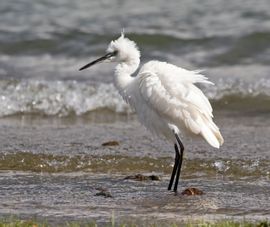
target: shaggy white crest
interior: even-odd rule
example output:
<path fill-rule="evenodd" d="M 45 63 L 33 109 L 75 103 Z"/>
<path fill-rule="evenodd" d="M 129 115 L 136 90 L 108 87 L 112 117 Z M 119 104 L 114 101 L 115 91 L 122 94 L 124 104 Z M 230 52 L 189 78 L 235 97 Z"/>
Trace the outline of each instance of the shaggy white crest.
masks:
<path fill-rule="evenodd" d="M 190 71 L 165 62 L 151 61 L 143 65 L 136 77 L 131 77 L 138 67 L 140 62 L 140 53 L 135 43 L 122 35 L 116 40 L 111 42 L 107 50 L 107 54 L 96 60 L 82 67 L 80 71 L 95 64 L 106 60 L 119 63 L 116 67 L 114 80 L 115 84 L 123 98 L 131 105 L 136 112 L 141 123 L 154 134 L 166 138 L 174 143 L 176 155 L 175 162 L 168 189 L 171 190 L 172 185 L 175 177 L 174 191 L 177 191 L 178 181 L 181 169 L 184 147 L 180 137 L 189 136 L 193 135 L 198 138 L 204 138 L 212 147 L 219 148 L 223 143 L 223 138 L 218 128 L 213 121 L 212 108 L 207 98 L 199 88 L 194 84 L 199 83 L 214 84 L 198 71 Z"/>
<path fill-rule="evenodd" d="M 122 62 L 120 61 L 131 61 L 135 59 L 139 59 L 140 57 L 140 53 L 135 42 L 130 40 L 127 37 L 126 39 L 123 32 L 122 32 L 120 37 L 117 39 L 111 42 L 108 47 L 106 52 L 109 53 L 117 52 L 116 58 L 112 61 Z"/>

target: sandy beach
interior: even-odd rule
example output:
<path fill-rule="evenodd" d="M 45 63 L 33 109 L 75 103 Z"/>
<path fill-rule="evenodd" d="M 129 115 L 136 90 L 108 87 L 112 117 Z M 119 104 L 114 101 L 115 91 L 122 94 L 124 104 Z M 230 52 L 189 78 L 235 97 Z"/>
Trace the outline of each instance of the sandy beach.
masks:
<path fill-rule="evenodd" d="M 205 142 L 200 143 L 191 141 L 186 141 L 187 150 L 185 156 L 180 184 L 179 196 L 166 190 L 173 163 L 173 150 L 171 146 L 151 136 L 137 121 L 135 116 L 131 116 L 127 119 L 119 116 L 102 123 L 97 120 L 84 118 L 68 119 L 26 117 L 22 118 L 2 119 L 0 123 L 1 130 L 0 139 L 6 142 L 1 144 L 1 155 L 0 163 L 1 173 L 0 182 L 2 186 L 0 200 L 0 213 L 4 216 L 15 215 L 25 219 L 33 217 L 55 223 L 78 220 L 94 220 L 98 223 L 109 222 L 113 213 L 118 221 L 124 221 L 132 217 L 133 221 L 148 222 L 153 219 L 168 222 L 172 221 L 233 219 L 238 220 L 264 220 L 268 218 L 270 213 L 269 154 L 269 140 L 264 136 L 270 133 L 269 116 L 242 116 L 218 112 L 216 121 L 221 125 L 225 140 L 230 142 L 225 144 L 220 150 L 211 149 Z M 136 174 L 155 175 L 159 177 L 160 181 L 143 181 L 127 180 L 123 178 Z M 196 196 L 182 196 L 180 192 L 189 187 L 195 187 L 203 191 L 204 195 Z M 102 146 L 103 142 L 116 141 L 120 144 L 116 146 Z M 96 195 L 102 190 L 108 191 L 110 197 Z"/>

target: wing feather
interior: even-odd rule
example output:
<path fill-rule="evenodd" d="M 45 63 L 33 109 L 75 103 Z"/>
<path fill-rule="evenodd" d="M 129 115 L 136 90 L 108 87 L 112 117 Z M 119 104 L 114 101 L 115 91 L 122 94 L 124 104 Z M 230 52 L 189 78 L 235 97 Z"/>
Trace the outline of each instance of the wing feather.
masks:
<path fill-rule="evenodd" d="M 204 76 L 196 72 L 186 70 L 167 63 L 157 62 L 154 61 L 146 64 L 139 73 L 139 86 L 141 95 L 151 108 L 164 118 L 166 119 L 168 124 L 183 125 L 188 129 L 195 134 L 201 134 L 212 146 L 217 147 L 224 142 L 218 128 L 212 120 L 212 108 L 207 98 L 199 88 L 194 85 L 194 83 L 204 83 L 213 84 Z"/>

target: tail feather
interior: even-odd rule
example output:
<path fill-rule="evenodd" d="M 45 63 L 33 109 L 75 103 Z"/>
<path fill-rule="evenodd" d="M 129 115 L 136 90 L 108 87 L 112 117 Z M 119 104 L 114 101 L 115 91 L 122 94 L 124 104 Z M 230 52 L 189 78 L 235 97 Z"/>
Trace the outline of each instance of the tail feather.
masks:
<path fill-rule="evenodd" d="M 215 132 L 214 133 L 216 137 L 219 142 L 220 146 L 224 143 L 224 140 L 219 130 Z"/>
<path fill-rule="evenodd" d="M 208 143 L 212 146 L 216 148 L 219 148 L 224 142 L 224 140 L 218 128 L 212 120 L 212 118 L 210 121 L 212 122 L 208 122 L 209 120 L 203 119 L 205 120 L 201 122 L 201 134 Z"/>
<path fill-rule="evenodd" d="M 205 127 L 201 130 L 201 133 L 205 140 L 212 146 L 216 148 L 219 148 L 221 144 L 219 142 L 215 135 L 209 128 Z"/>

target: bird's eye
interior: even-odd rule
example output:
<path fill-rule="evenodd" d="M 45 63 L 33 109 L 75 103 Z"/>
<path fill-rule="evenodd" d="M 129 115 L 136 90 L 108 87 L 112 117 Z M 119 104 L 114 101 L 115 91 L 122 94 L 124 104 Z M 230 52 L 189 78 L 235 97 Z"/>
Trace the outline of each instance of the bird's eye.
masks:
<path fill-rule="evenodd" d="M 113 51 L 112 55 L 115 56 L 119 53 L 118 52 L 116 49 L 115 51 Z"/>
<path fill-rule="evenodd" d="M 116 49 L 115 51 L 109 52 L 106 54 L 106 58 L 110 58 L 115 57 L 118 53 L 118 52 Z"/>

